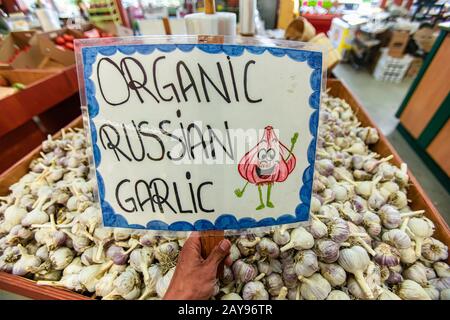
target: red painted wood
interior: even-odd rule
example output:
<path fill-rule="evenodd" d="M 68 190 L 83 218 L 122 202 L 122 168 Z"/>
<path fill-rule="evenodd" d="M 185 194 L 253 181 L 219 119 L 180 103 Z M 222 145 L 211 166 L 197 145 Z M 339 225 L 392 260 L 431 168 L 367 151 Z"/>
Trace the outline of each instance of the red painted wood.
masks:
<path fill-rule="evenodd" d="M 21 277 L 9 274 L 4 272 L 0 272 L 0 289 L 33 299 L 40 300 L 91 300 L 91 298 L 74 292 L 59 288 L 52 287 L 48 286 L 38 286 L 34 281 Z"/>
<path fill-rule="evenodd" d="M 75 86 L 76 81 L 74 82 L 73 78 L 76 74 L 75 66 L 71 66 L 52 75 L 47 78 L 42 79 L 30 85 L 24 90 L 0 100 L 0 111 L 4 116 L 0 117 L 0 137 L 15 129 L 30 120 L 35 116 L 48 110 L 52 107 L 78 92 L 78 86 Z"/>

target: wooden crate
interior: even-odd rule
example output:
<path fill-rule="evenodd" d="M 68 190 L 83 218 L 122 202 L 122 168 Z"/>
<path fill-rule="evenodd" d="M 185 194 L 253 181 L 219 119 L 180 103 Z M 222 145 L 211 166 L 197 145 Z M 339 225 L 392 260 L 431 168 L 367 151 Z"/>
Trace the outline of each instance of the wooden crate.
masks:
<path fill-rule="evenodd" d="M 42 287 L 35 285 L 33 281 L 16 276 L 0 272 L 0 289 L 8 290 L 17 294 L 36 299 L 74 299 L 78 300 L 91 298 L 67 290 L 50 287 Z M 399 166 L 403 162 L 391 145 L 365 111 L 359 101 L 353 96 L 345 85 L 338 80 L 333 79 L 329 79 L 327 85 L 332 96 L 339 97 L 347 101 L 355 111 L 363 126 L 371 126 L 377 128 L 380 135 L 380 141 L 371 148 L 382 156 L 394 155 L 392 162 Z M 446 223 L 418 183 L 410 171 L 409 173 L 411 185 L 408 191 L 408 197 L 412 200 L 411 207 L 414 209 L 422 209 L 426 210 L 425 215 L 435 223 L 436 227 L 436 231 L 435 236 L 447 245 L 450 245 L 450 229 Z M 8 187 L 20 179 L 24 174 L 28 172 L 28 166 L 33 159 L 39 156 L 40 148 L 37 148 L 0 176 L 0 195 L 6 195 L 8 192 Z M 81 127 L 83 123 L 80 116 L 66 127 Z M 59 137 L 60 133 L 54 136 Z"/>
<path fill-rule="evenodd" d="M 335 79 L 329 79 L 327 85 L 330 90 L 330 95 L 341 98 L 348 102 L 356 113 L 359 120 L 363 126 L 370 126 L 376 128 L 379 134 L 380 138 L 379 142 L 372 146 L 372 150 L 384 157 L 388 156 L 392 154 L 395 157 L 390 161 L 399 167 L 403 161 L 393 147 L 364 109 L 359 101 L 351 93 L 344 83 Z M 410 185 L 408 189 L 408 198 L 413 201 L 410 205 L 413 210 L 426 210 L 426 216 L 434 222 L 436 226 L 436 231 L 435 236 L 448 246 L 450 245 L 450 231 L 449 227 L 444 219 L 440 214 L 414 176 L 411 171 L 408 170 L 408 174 L 410 178 Z"/>
<path fill-rule="evenodd" d="M 56 71 L 51 71 L 28 69 L 0 70 L 0 74 L 11 83 L 18 82 L 25 84 L 27 88 L 0 100 L 0 109 L 3 115 L 0 119 L 0 163 L 0 173 L 7 169 L 40 144 L 47 134 L 51 134 L 61 128 L 80 115 L 80 107 L 76 71 L 74 66 Z M 39 119 L 39 124 L 35 121 Z"/>

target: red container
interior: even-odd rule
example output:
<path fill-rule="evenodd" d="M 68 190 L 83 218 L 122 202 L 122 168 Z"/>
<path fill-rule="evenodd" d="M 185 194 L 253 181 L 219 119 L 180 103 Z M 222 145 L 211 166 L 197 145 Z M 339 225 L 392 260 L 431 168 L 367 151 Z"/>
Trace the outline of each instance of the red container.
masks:
<path fill-rule="evenodd" d="M 316 34 L 323 33 L 327 33 L 331 26 L 331 22 L 333 18 L 338 17 L 338 15 L 332 14 L 326 14 L 322 15 L 316 14 L 302 14 L 302 16 L 308 20 L 314 27 L 316 30 Z"/>

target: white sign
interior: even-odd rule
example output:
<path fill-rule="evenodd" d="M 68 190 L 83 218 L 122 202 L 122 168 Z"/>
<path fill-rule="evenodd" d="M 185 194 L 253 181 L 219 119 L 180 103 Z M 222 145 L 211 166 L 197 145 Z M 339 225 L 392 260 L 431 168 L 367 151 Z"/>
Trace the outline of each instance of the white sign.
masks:
<path fill-rule="evenodd" d="M 183 230 L 239 229 L 270 226 L 308 220 L 313 177 L 322 75 L 322 53 L 318 51 L 298 50 L 288 48 L 216 44 L 110 44 L 106 46 L 85 46 L 81 47 L 82 67 L 100 201 L 104 226 L 178 231 Z"/>

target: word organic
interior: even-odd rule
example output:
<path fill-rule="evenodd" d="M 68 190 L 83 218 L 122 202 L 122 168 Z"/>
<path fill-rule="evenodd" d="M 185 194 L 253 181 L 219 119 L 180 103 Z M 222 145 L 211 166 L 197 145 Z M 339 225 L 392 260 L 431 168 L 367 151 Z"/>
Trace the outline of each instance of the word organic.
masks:
<path fill-rule="evenodd" d="M 249 91 L 250 66 L 257 64 L 254 60 L 250 60 L 245 64 L 244 69 L 241 73 L 243 88 L 238 88 L 235 72 L 230 57 L 227 57 L 229 67 L 225 68 L 220 62 L 216 62 L 217 74 L 220 80 L 216 82 L 212 80 L 213 76 L 207 72 L 202 64 L 198 63 L 193 67 L 189 67 L 185 61 L 181 60 L 175 64 L 163 65 L 166 56 L 160 56 L 155 59 L 151 68 L 152 74 L 152 86 L 147 73 L 147 68 L 137 59 L 133 57 L 122 58 L 118 64 L 110 58 L 106 57 L 100 59 L 97 65 L 97 73 L 98 83 L 102 97 L 106 103 L 112 106 L 122 105 L 129 101 L 132 91 L 136 94 L 142 104 L 150 99 L 153 103 L 170 102 L 175 99 L 177 103 L 187 102 L 193 99 L 199 103 L 205 102 L 210 103 L 212 91 L 217 93 L 226 103 L 239 102 L 243 94 L 248 103 L 260 103 L 263 99 L 252 97 Z M 165 73 L 172 70 L 175 81 L 161 84 L 159 79 L 162 69 Z M 117 80 L 117 86 L 112 90 L 107 90 L 103 84 L 110 76 Z M 117 99 L 111 98 L 110 94 L 121 97 Z M 224 73 L 228 73 L 228 81 Z"/>
<path fill-rule="evenodd" d="M 182 113 L 183 103 L 194 102 L 210 108 L 214 97 L 228 103 L 237 103 L 243 99 L 249 103 L 259 103 L 263 100 L 255 93 L 249 92 L 249 84 L 251 77 L 251 70 L 257 66 L 255 60 L 248 60 L 244 65 L 243 70 L 236 70 L 230 57 L 226 57 L 225 63 L 218 61 L 214 63 L 207 62 L 194 64 L 181 60 L 174 63 L 168 63 L 165 54 L 154 58 L 152 65 L 148 66 L 135 57 L 126 57 L 117 62 L 109 57 L 103 57 L 98 61 L 96 71 L 97 81 L 102 99 L 109 108 L 128 108 L 131 96 L 135 95 L 142 106 L 143 115 L 150 115 L 153 108 L 162 103 L 170 103 L 169 109 L 175 102 L 178 106 L 175 121 L 173 115 L 167 110 L 165 119 L 133 120 L 129 123 L 116 123 L 106 122 L 98 126 L 99 145 L 107 152 L 112 152 L 114 160 L 120 163 L 147 162 L 152 163 L 164 161 L 176 162 L 185 159 L 194 160 L 198 157 L 215 160 L 218 152 L 234 162 L 236 153 L 233 148 L 229 132 L 229 121 L 224 120 L 222 128 L 215 128 L 208 124 L 200 127 L 196 122 L 182 123 Z M 143 212 L 147 210 L 160 213 L 181 213 L 190 214 L 198 212 L 209 213 L 215 212 L 214 208 L 208 206 L 204 200 L 208 190 L 214 186 L 214 182 L 209 180 L 192 183 L 190 172 L 185 172 L 185 179 L 181 178 L 171 181 L 163 177 L 145 177 L 134 181 L 125 177 L 116 184 L 114 196 L 117 204 L 125 212 Z M 161 83 L 160 77 L 172 71 L 172 82 Z M 104 85 L 112 77 L 116 84 L 112 89 Z M 181 190 L 188 191 L 188 195 L 184 197 Z"/>

